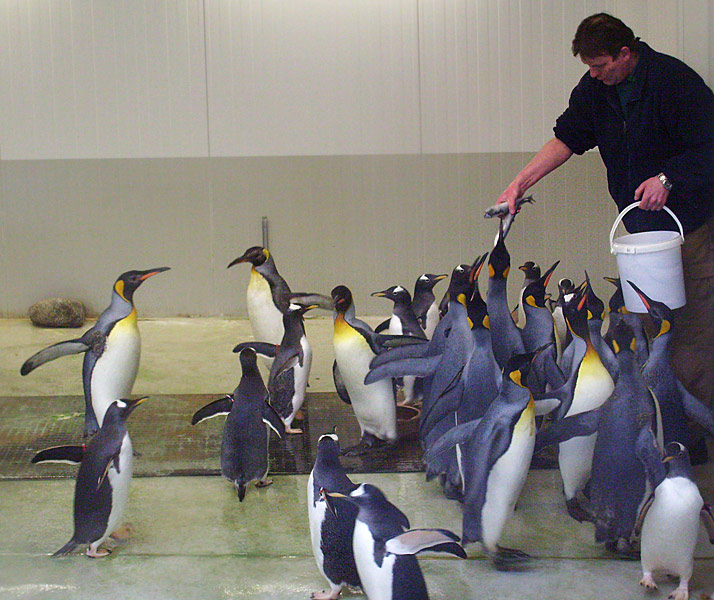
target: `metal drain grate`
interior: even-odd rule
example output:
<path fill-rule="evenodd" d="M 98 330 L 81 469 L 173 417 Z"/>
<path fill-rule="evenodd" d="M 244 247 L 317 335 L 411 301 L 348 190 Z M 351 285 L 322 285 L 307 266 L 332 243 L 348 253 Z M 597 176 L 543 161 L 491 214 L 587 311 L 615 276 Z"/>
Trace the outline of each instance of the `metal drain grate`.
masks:
<path fill-rule="evenodd" d="M 219 474 L 219 458 L 223 418 L 210 419 L 193 427 L 189 422 L 194 411 L 221 395 L 154 395 L 130 417 L 128 427 L 136 453 L 134 471 L 136 476 L 201 475 Z M 84 401 L 81 396 L 59 396 L 55 397 L 0 397 L 0 479 L 17 479 L 75 477 L 77 467 L 61 464 L 34 465 L 29 462 L 37 451 L 51 446 L 81 443 Z M 316 444 L 320 436 L 336 427 L 343 447 L 354 445 L 359 441 L 359 427 L 350 407 L 342 403 L 334 393 L 309 393 L 303 409 L 305 417 L 302 425 L 303 435 L 290 435 L 281 440 L 273 434 L 270 444 L 271 474 L 306 474 L 312 469 Z M 417 472 L 423 470 L 420 446 L 412 435 L 405 435 L 395 447 L 362 457 L 343 457 L 343 464 L 350 473 L 381 472 Z"/>

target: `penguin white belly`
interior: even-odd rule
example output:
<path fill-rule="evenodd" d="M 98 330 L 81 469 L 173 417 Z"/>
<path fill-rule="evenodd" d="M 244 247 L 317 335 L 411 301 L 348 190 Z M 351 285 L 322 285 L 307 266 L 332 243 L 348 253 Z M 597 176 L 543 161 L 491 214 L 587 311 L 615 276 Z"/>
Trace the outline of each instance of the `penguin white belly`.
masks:
<path fill-rule="evenodd" d="M 614 382 L 597 355 L 593 347 L 589 345 L 580 366 L 571 406 L 566 415 L 570 416 L 598 408 L 608 399 L 614 388 Z M 593 457 L 597 434 L 576 437 L 559 444 L 559 455 L 558 460 L 566 498 L 571 500 L 583 489 L 590 477 Z"/>
<path fill-rule="evenodd" d="M 130 316 L 118 322 L 111 331 L 106 341 L 104 352 L 97 360 L 92 371 L 90 385 L 92 400 L 92 404 L 99 426 L 102 425 L 104 414 L 111 403 L 116 400 L 130 397 L 138 370 L 141 350 L 141 342 L 134 312 L 134 317 Z"/>
<path fill-rule="evenodd" d="M 535 444 L 535 413 L 532 399 L 528 407 L 524 410 L 514 429 L 509 448 L 494 464 L 488 476 L 485 500 L 481 518 L 483 543 L 489 551 L 495 552 L 504 528 L 513 511 L 525 483 Z"/>
<path fill-rule="evenodd" d="M 119 462 L 120 472 L 117 472 L 114 466 L 110 468 L 107 475 L 112 491 L 112 505 L 105 535 L 105 539 L 118 528 L 121 523 L 129 492 L 129 486 L 132 478 L 133 470 L 133 446 L 127 433 L 123 438 L 119 458 Z"/>
<path fill-rule="evenodd" d="M 383 440 L 393 441 L 397 439 L 396 408 L 391 378 L 365 385 L 364 379 L 369 370 L 369 365 L 374 355 L 362 335 L 350 327 L 350 332 L 344 335 L 335 336 L 334 343 L 335 357 L 346 388 L 350 396 L 354 412 L 363 433 L 367 432 Z"/>
<path fill-rule="evenodd" d="M 438 307 L 436 303 L 432 303 L 428 309 L 426 315 L 426 325 L 425 332 L 426 338 L 430 340 L 439 321 L 439 311 Z"/>
<path fill-rule="evenodd" d="M 703 500 L 695 483 L 686 477 L 665 478 L 655 491 L 655 498 L 644 519 L 641 535 L 641 560 L 643 571 L 663 570 L 689 580 L 693 567 L 693 556 L 698 537 L 700 512 L 703 505 Z"/>
<path fill-rule="evenodd" d="M 247 290 L 247 307 L 249 319 L 255 341 L 261 341 L 279 345 L 284 334 L 282 315 L 279 309 L 275 306 L 268 281 L 258 272 L 252 269 L 249 284 Z M 272 359 L 267 360 L 272 364 Z"/>
<path fill-rule="evenodd" d="M 314 476 L 311 471 L 307 485 L 307 497 L 308 513 L 312 550 L 320 573 L 326 578 L 323 567 L 324 561 L 324 557 L 321 545 L 321 529 L 327 508 L 326 503 L 323 499 L 315 503 L 313 496 Z"/>
<path fill-rule="evenodd" d="M 304 335 L 300 341 L 303 353 L 303 365 L 296 364 L 294 368 L 294 393 L 292 403 L 292 411 L 289 420 L 291 423 L 297 411 L 303 406 L 306 390 L 308 383 L 312 360 L 312 349 L 307 339 Z"/>
<path fill-rule="evenodd" d="M 357 569 L 365 595 L 371 600 L 390 600 L 393 596 L 393 568 L 397 556 L 388 553 L 383 559 L 381 566 L 377 565 L 374 556 L 374 539 L 366 524 L 358 520 L 355 525 L 353 540 L 353 550 Z"/>

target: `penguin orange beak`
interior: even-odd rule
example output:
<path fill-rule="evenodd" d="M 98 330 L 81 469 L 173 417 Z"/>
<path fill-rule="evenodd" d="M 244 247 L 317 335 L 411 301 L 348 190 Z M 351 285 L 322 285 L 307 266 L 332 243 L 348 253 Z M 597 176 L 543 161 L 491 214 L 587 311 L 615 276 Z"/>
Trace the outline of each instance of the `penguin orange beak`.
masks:
<path fill-rule="evenodd" d="M 376 297 L 385 297 L 386 295 L 384 291 L 377 291 L 379 292 L 374 292 L 370 294 L 371 296 Z"/>
<path fill-rule="evenodd" d="M 337 516 L 337 513 L 333 498 L 348 498 L 344 495 L 336 492 L 328 493 L 324 488 L 320 488 L 319 492 L 321 497 L 322 497 L 331 513 L 335 516 Z"/>
<path fill-rule="evenodd" d="M 139 278 L 141 282 L 142 282 L 151 277 L 157 274 L 165 271 L 170 270 L 170 267 L 160 267 L 162 268 L 158 268 L 150 270 L 144 274 Z"/>
<path fill-rule="evenodd" d="M 627 282 L 635 291 L 642 301 L 646 309 L 649 311 L 651 307 L 649 300 L 644 294 L 644 292 L 639 288 L 631 281 L 627 279 Z"/>

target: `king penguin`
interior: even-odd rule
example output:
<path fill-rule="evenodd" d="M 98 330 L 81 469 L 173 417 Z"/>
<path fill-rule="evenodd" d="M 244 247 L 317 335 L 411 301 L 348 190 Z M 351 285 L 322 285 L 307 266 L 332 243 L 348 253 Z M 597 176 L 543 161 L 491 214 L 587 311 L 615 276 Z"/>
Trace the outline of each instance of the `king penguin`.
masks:
<path fill-rule="evenodd" d="M 311 595 L 312 600 L 336 600 L 345 585 L 357 587 L 361 585 L 355 562 L 352 544 L 357 509 L 355 505 L 341 498 L 332 499 L 334 511 L 328 509 L 322 490 L 347 496 L 359 486 L 350 480 L 340 462 L 339 455 L 340 450 L 338 437 L 335 433 L 322 435 L 318 440 L 315 464 L 308 479 L 307 488 L 308 515 L 313 553 L 319 570 L 329 583 L 330 591 L 316 592 Z"/>
<path fill-rule="evenodd" d="M 109 404 L 103 416 L 103 422 L 98 432 L 86 446 L 64 446 L 51 448 L 41 451 L 32 459 L 32 463 L 53 462 L 62 462 L 80 465 L 76 480 L 74 499 L 74 532 L 72 538 L 53 555 L 62 556 L 70 553 L 81 545 L 88 545 L 86 555 L 93 558 L 106 556 L 110 550 L 100 549 L 101 545 L 120 524 L 126 503 L 133 470 L 133 449 L 126 427 L 126 419 L 145 398 L 134 400 L 116 400 Z"/>
<path fill-rule="evenodd" d="M 665 459 L 661 461 L 656 449 L 651 449 L 651 458 L 645 460 L 654 490 L 649 500 L 643 507 L 638 520 L 638 530 L 641 526 L 641 562 L 643 577 L 639 584 L 650 590 L 658 589 L 652 574 L 657 570 L 664 571 L 679 578 L 679 585 L 668 597 L 673 600 L 687 600 L 689 596 L 689 582 L 694 568 L 694 552 L 697 542 L 700 517 L 704 522 L 708 531 L 710 542 L 714 544 L 714 520 L 710 508 L 705 505 L 694 479 L 687 449 L 679 442 L 670 442 L 665 449 Z"/>
<path fill-rule="evenodd" d="M 504 368 L 500 393 L 492 402 L 481 419 L 470 421 L 452 428 L 427 451 L 424 462 L 437 464 L 441 456 L 449 457 L 445 452 L 457 444 L 461 444 L 464 489 L 462 541 L 464 545 L 471 542 L 479 542 L 498 570 L 509 570 L 528 560 L 528 555 L 520 551 L 500 547 L 498 543 L 507 522 L 512 514 L 526 479 L 535 443 L 535 405 L 533 397 L 525 383 L 532 360 L 536 353 L 513 355 Z"/>
<path fill-rule="evenodd" d="M 449 553 L 461 558 L 466 558 L 466 554 L 458 542 L 459 538 L 452 532 L 442 529 L 419 529 L 409 530 L 409 520 L 396 506 L 392 504 L 378 488 L 370 484 L 361 484 L 348 495 L 329 494 L 323 489 L 323 495 L 331 507 L 334 497 L 342 497 L 356 506 L 358 510 L 352 542 L 355 561 L 364 593 L 369 600 L 428 600 L 429 596 L 424 578 L 415 554 L 427 550 Z"/>
<path fill-rule="evenodd" d="M 239 354 L 243 374 L 238 386 L 232 394 L 211 403 L 198 410 L 192 417 L 192 425 L 219 415 L 227 415 L 224 427 L 221 448 L 221 472 L 224 477 L 235 485 L 239 500 L 244 501 L 247 483 L 256 482 L 256 487 L 266 487 L 273 482 L 267 478 L 269 467 L 268 445 L 271 428 L 281 437 L 284 433 L 284 426 L 279 416 L 267 402 L 267 391 L 258 369 L 256 353 L 252 348 L 245 348 Z"/>
<path fill-rule="evenodd" d="M 306 312 L 316 307 L 316 305 L 305 306 L 291 302 L 283 316 L 284 334 L 279 346 L 263 342 L 245 342 L 237 345 L 232 352 L 240 352 L 249 346 L 262 356 L 273 359 L 267 386 L 269 403 L 279 415 L 284 424 L 286 434 L 303 434 L 302 429 L 292 427 L 292 423 L 304 402 L 312 360 L 312 349 L 305 333 L 304 321 L 303 317 Z"/>
<path fill-rule="evenodd" d="M 361 442 L 354 448 L 345 450 L 344 453 L 356 453 L 384 443 L 393 444 L 398 438 L 394 387 L 390 378 L 366 384 L 365 378 L 369 371 L 371 361 L 379 352 L 376 342 L 378 335 L 364 322 L 356 318 L 352 293 L 346 286 L 340 285 L 331 290 L 334 304 L 334 320 L 333 343 L 336 364 L 349 397 L 361 431 Z"/>
<path fill-rule="evenodd" d="M 23 376 L 45 363 L 61 356 L 84 353 L 82 376 L 85 401 L 85 417 L 84 434 L 86 438 L 97 432 L 108 407 L 113 401 L 130 395 L 138 370 L 141 347 L 140 335 L 137 323 L 137 312 L 133 302 L 133 296 L 137 288 L 150 277 L 169 269 L 169 266 L 141 271 L 134 270 L 121 274 L 114 284 L 110 304 L 100 315 L 95 325 L 79 338 L 58 343 L 44 349 L 29 358 L 22 366 L 20 371 Z"/>
<path fill-rule="evenodd" d="M 539 265 L 533 261 L 527 261 L 518 268 L 524 273 L 524 281 L 519 294 L 519 302 L 517 312 L 517 317 L 516 324 L 521 328 L 523 328 L 526 320 L 526 316 L 523 303 L 523 294 L 526 288 L 532 283 L 541 278 L 541 269 Z"/>

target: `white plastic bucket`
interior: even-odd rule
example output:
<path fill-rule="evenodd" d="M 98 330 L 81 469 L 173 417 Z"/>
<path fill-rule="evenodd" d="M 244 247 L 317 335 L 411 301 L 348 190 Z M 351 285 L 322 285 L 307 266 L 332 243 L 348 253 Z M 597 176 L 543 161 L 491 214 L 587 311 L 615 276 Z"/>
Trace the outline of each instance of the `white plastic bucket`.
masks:
<path fill-rule="evenodd" d="M 668 207 L 664 207 L 678 225 L 679 231 L 653 231 L 630 234 L 614 239 L 615 230 L 625 215 L 631 210 L 637 207 L 639 203 L 635 202 L 624 209 L 617 217 L 610 232 L 610 253 L 615 254 L 626 307 L 629 312 L 643 313 L 647 311 L 639 296 L 627 282 L 632 281 L 650 298 L 664 303 L 671 309 L 679 308 L 686 303 L 681 252 L 681 246 L 684 240 L 684 232 L 680 221 Z"/>

